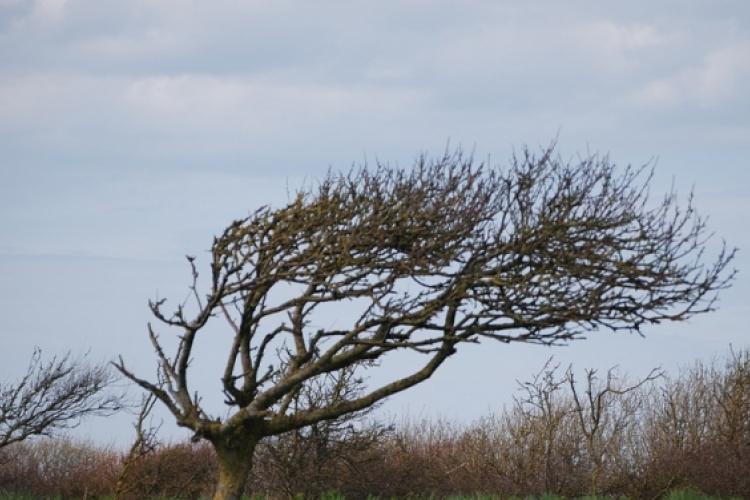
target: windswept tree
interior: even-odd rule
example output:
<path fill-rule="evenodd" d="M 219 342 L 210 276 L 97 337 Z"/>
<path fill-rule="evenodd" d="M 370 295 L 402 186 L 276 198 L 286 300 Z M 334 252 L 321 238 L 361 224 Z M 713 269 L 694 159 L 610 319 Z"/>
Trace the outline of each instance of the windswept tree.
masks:
<path fill-rule="evenodd" d="M 704 219 L 697 215 L 690 199 L 680 208 L 674 192 L 655 202 L 649 198 L 650 168 L 617 168 L 605 157 L 592 156 L 572 163 L 562 161 L 551 147 L 536 154 L 526 150 L 505 168 L 478 164 L 458 151 L 433 159 L 418 157 L 411 171 L 385 165 L 352 169 L 347 173 L 330 173 L 321 181 L 303 188 L 282 208 L 262 207 L 244 219 L 233 222 L 212 244 L 208 287 L 201 292 L 195 259 L 189 256 L 195 305 L 166 312 L 163 298 L 149 304 L 157 321 L 176 330 L 179 341 L 174 356 L 167 353 L 152 326 L 148 330 L 160 364 L 156 381 L 136 375 L 120 360 L 117 366 L 125 376 L 155 395 L 183 426 L 214 445 L 220 469 L 214 500 L 240 499 L 254 453 L 259 440 L 359 411 L 428 379 L 463 344 L 490 340 L 554 345 L 576 339 L 599 329 L 638 331 L 645 325 L 682 320 L 714 309 L 718 291 L 728 286 L 734 274 L 728 266 L 735 252 L 723 247 L 713 260 L 706 261 L 707 232 Z M 224 416 L 209 415 L 188 381 L 196 340 L 214 321 L 227 322 L 227 363 L 216 373 L 231 411 Z M 345 369 L 373 366 L 395 353 L 407 351 L 421 355 L 410 374 L 333 399 L 323 406 L 302 404 L 299 395 Z"/>
<path fill-rule="evenodd" d="M 41 350 L 35 349 L 25 375 L 19 381 L 0 383 L 0 449 L 33 436 L 49 436 L 58 431 L 78 426 L 84 417 L 111 414 L 123 408 L 122 395 L 114 393 L 109 390 L 119 376 L 107 363 L 91 365 L 82 358 L 72 358 L 69 353 L 62 357 L 55 357 L 47 362 L 42 361 Z"/>

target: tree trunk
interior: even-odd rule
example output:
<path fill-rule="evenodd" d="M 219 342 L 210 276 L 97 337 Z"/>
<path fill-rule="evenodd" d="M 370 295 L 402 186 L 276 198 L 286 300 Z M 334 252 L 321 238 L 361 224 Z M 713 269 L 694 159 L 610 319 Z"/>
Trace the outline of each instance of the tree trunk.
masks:
<path fill-rule="evenodd" d="M 240 500 L 242 496 L 248 475 L 251 470 L 254 451 L 260 438 L 243 436 L 239 439 L 225 438 L 212 442 L 216 451 L 219 473 L 218 485 L 211 500 Z"/>

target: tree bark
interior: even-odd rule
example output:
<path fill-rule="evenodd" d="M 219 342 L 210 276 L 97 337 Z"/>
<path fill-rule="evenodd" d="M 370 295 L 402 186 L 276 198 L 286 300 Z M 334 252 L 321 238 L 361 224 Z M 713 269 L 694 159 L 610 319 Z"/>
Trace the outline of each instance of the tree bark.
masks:
<path fill-rule="evenodd" d="M 256 437 L 238 436 L 233 436 L 212 442 L 216 451 L 219 473 L 218 485 L 211 500 L 240 500 L 251 468 L 254 451 L 260 439 Z M 240 439 L 232 439 L 236 437 Z"/>

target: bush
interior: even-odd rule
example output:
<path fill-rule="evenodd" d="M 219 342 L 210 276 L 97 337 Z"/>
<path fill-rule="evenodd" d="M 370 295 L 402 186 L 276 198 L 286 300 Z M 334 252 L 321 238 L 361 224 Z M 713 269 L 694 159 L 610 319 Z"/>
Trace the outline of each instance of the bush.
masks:
<path fill-rule="evenodd" d="M 96 446 L 89 441 L 69 438 L 43 439 L 16 443 L 6 449 L 14 460 L 8 460 L 0 466 L 0 490 L 15 493 L 23 493 L 46 498 L 54 497 L 62 500 L 86 498 L 92 499 L 101 498 L 111 493 L 111 485 L 116 474 L 118 466 L 118 455 L 109 448 Z"/>
<path fill-rule="evenodd" d="M 186 442 L 159 446 L 153 453 L 146 455 L 132 465 L 124 479 L 126 487 L 121 496 L 123 500 L 135 500 L 151 498 L 178 498 L 182 500 L 194 500 L 210 496 L 213 491 L 217 469 L 213 448 L 207 443 L 198 443 Z"/>

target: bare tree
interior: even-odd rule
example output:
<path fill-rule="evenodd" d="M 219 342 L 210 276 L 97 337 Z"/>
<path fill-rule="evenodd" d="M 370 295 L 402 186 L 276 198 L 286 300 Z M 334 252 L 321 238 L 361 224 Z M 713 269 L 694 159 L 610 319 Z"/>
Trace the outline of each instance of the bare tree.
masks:
<path fill-rule="evenodd" d="M 527 453 L 526 462 L 531 470 L 529 475 L 541 476 L 539 494 L 546 493 L 561 494 L 568 483 L 574 479 L 572 472 L 576 467 L 574 463 L 560 463 L 566 459 L 572 461 L 577 457 L 576 443 L 577 439 L 571 439 L 571 433 L 577 438 L 580 434 L 571 431 L 571 422 L 574 411 L 571 397 L 564 391 L 568 382 L 567 377 L 557 378 L 558 365 L 552 365 L 552 356 L 531 380 L 518 383 L 523 396 L 514 398 L 513 414 L 516 425 L 514 429 L 519 437 L 524 437 L 523 444 L 519 448 Z"/>
<path fill-rule="evenodd" d="M 181 305 L 172 313 L 164 312 L 164 298 L 150 304 L 157 321 L 179 331 L 179 346 L 173 356 L 168 355 L 152 326 L 148 330 L 159 361 L 159 379 L 153 382 L 130 371 L 121 359 L 117 366 L 124 375 L 154 394 L 195 437 L 209 440 L 216 450 L 220 470 L 215 500 L 239 499 L 251 465 L 251 458 L 259 440 L 355 412 L 428 379 L 462 344 L 486 339 L 554 345 L 602 328 L 639 332 L 643 325 L 680 320 L 715 309 L 716 292 L 728 286 L 734 274 L 728 267 L 735 252 L 724 248 L 713 261 L 705 263 L 706 227 L 688 199 L 687 207 L 679 207 L 674 192 L 655 204 L 649 198 L 649 169 L 617 168 L 605 157 L 592 156 L 575 162 L 563 162 L 550 147 L 537 155 L 526 150 L 505 169 L 475 163 L 459 151 L 431 160 L 421 155 L 411 171 L 385 165 L 357 168 L 343 174 L 331 173 L 316 185 L 302 188 L 286 206 L 278 209 L 264 207 L 233 223 L 213 241 L 207 291 L 199 292 L 196 262 L 191 256 L 193 306 Z M 325 406 L 292 410 L 299 392 L 332 373 L 398 352 L 412 352 L 413 372 Z M 226 318 L 233 339 L 220 377 L 227 404 L 235 410 L 226 417 L 208 414 L 188 380 L 196 339 L 217 316 Z"/>
<path fill-rule="evenodd" d="M 151 425 L 146 428 L 146 421 L 150 417 L 155 404 L 157 400 L 153 393 L 149 393 L 142 397 L 140 408 L 134 427 L 136 436 L 127 453 L 123 458 L 121 464 L 120 469 L 117 475 L 113 497 L 115 500 L 119 500 L 126 497 L 132 487 L 128 483 L 128 476 L 134 464 L 149 454 L 154 452 L 159 444 L 157 435 L 161 425 Z"/>
<path fill-rule="evenodd" d="M 89 365 L 83 358 L 73 359 L 69 353 L 60 358 L 56 357 L 46 363 L 42 361 L 41 350 L 35 349 L 26 373 L 19 381 L 0 384 L 0 449 L 33 436 L 48 436 L 59 430 L 77 427 L 83 418 L 89 416 L 112 414 L 122 408 L 122 396 L 106 390 L 116 381 L 117 377 L 108 364 Z"/>
<path fill-rule="evenodd" d="M 583 392 L 577 387 L 572 366 L 568 370 L 565 379 L 569 385 L 574 404 L 573 409 L 577 417 L 578 431 L 582 434 L 585 451 L 591 466 L 588 494 L 594 496 L 598 495 L 600 478 L 607 466 L 614 466 L 616 461 L 623 454 L 626 428 L 635 424 L 643 399 L 635 392 L 665 375 L 656 367 L 645 377 L 635 382 L 629 382 L 626 377 L 620 377 L 615 368 L 608 369 L 605 381 L 598 376 L 596 369 L 585 369 L 585 380 Z"/>

